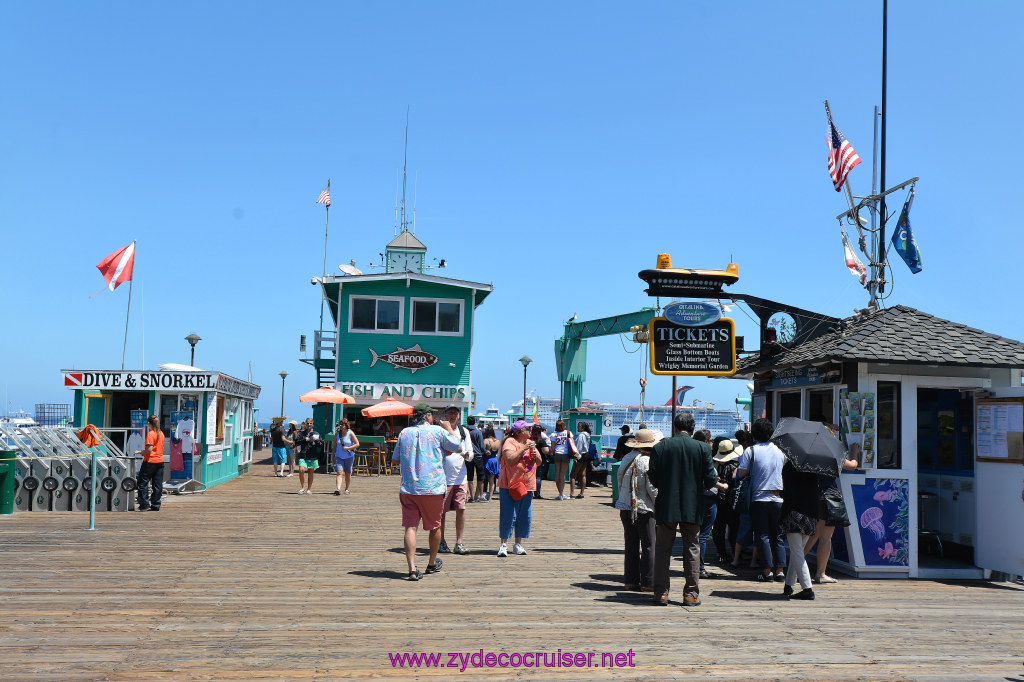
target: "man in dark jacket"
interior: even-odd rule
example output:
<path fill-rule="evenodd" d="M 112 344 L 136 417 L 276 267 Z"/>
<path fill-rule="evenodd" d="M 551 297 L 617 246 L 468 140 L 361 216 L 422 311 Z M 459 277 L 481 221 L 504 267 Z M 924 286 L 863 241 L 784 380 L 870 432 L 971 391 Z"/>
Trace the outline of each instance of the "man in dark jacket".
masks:
<path fill-rule="evenodd" d="M 716 487 L 718 481 L 709 445 L 696 441 L 692 437 L 695 427 L 694 417 L 689 413 L 684 412 L 676 415 L 673 424 L 676 435 L 657 444 L 650 459 L 649 480 L 659 490 L 655 502 L 655 517 L 657 524 L 654 575 L 654 604 L 667 605 L 669 588 L 669 568 L 677 525 L 683 538 L 685 583 L 683 606 L 699 606 L 699 570 L 700 562 L 699 539 L 700 525 L 703 519 L 703 491 Z"/>
<path fill-rule="evenodd" d="M 621 435 L 617 441 L 615 451 L 613 456 L 616 461 L 621 461 L 632 449 L 625 444 L 632 438 L 629 425 L 624 424 L 620 427 Z"/>

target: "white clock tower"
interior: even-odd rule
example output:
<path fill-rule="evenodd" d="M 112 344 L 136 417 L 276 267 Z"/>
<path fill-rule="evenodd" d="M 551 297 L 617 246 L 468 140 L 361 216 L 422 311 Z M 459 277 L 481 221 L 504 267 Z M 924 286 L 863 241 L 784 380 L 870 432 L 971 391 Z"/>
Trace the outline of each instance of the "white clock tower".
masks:
<path fill-rule="evenodd" d="M 407 230 L 403 231 L 386 245 L 384 253 L 386 273 L 393 273 L 410 272 L 423 274 L 425 269 L 425 262 L 426 246 L 416 238 L 416 236 Z"/>

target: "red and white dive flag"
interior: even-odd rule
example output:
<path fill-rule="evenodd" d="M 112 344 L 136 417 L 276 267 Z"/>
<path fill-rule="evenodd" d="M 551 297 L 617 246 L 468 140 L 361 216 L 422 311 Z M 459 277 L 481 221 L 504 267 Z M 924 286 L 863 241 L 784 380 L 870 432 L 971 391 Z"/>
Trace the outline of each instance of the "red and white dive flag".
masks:
<path fill-rule="evenodd" d="M 117 286 L 132 279 L 135 250 L 134 240 L 131 244 L 111 254 L 105 258 L 96 266 L 107 283 L 109 290 L 113 291 Z"/>
<path fill-rule="evenodd" d="M 845 232 L 842 232 L 842 239 L 844 250 L 845 262 L 846 266 L 855 277 L 858 277 L 861 285 L 866 283 L 867 274 L 866 268 L 862 262 L 858 257 L 852 248 Z"/>

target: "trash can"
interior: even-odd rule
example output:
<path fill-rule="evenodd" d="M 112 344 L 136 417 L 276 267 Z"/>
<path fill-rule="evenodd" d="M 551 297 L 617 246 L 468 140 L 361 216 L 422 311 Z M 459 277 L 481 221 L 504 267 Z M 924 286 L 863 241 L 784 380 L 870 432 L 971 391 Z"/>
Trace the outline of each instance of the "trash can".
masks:
<path fill-rule="evenodd" d="M 15 459 L 15 477 L 16 481 L 15 496 L 15 509 L 18 511 L 31 511 L 32 507 L 32 498 L 36 489 L 39 487 L 39 480 L 32 475 L 32 460 L 24 457 Z"/>
<path fill-rule="evenodd" d="M 15 452 L 0 450 L 0 515 L 8 515 L 13 514 L 14 510 L 15 486 L 16 479 L 15 470 Z"/>

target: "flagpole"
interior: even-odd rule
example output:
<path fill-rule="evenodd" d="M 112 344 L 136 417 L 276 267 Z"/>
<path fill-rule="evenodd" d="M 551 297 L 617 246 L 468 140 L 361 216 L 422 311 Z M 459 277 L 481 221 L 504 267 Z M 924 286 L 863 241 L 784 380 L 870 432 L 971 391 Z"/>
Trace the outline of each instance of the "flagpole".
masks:
<path fill-rule="evenodd" d="M 327 252 L 328 234 L 330 198 L 329 200 L 330 178 L 327 184 L 328 202 L 325 206 L 325 231 L 324 248 L 323 271 L 322 275 L 326 277 L 326 266 Z M 320 326 L 319 328 L 322 336 L 323 327 L 324 295 L 323 283 L 321 279 L 321 296 Z"/>
<path fill-rule="evenodd" d="M 122 358 L 122 371 L 124 371 L 127 339 L 128 331 L 128 325 L 130 314 L 130 308 L 132 288 L 134 278 L 129 280 L 129 290 L 128 303 L 126 313 L 126 319 L 124 340 Z"/>
<path fill-rule="evenodd" d="M 878 308 L 878 280 L 880 266 L 877 262 L 877 241 L 878 237 L 877 226 L 877 210 L 871 212 L 871 241 L 869 261 L 871 265 L 871 281 L 869 287 L 871 306 Z M 879 107 L 875 105 L 873 113 L 873 153 L 871 195 L 877 194 L 877 183 L 879 132 Z"/>
<path fill-rule="evenodd" d="M 878 235 L 879 255 L 879 276 L 877 284 L 877 294 L 884 294 L 885 282 L 885 264 L 886 254 L 885 243 L 886 205 L 885 199 L 886 185 L 886 130 L 887 108 L 886 94 L 887 90 L 887 0 L 883 0 L 882 47 L 882 77 L 880 159 L 880 183 L 879 190 L 882 194 L 880 202 L 880 214 L 881 218 Z"/>

